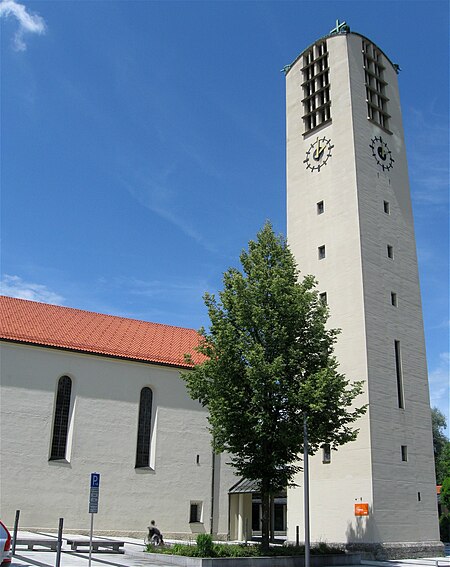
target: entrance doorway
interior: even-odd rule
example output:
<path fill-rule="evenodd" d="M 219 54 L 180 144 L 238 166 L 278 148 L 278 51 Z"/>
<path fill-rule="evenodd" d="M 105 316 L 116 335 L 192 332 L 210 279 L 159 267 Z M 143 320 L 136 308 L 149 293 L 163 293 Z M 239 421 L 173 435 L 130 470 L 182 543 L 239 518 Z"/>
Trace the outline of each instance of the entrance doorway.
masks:
<path fill-rule="evenodd" d="M 261 497 L 257 483 L 255 482 L 242 479 L 229 490 L 229 531 L 231 540 L 246 541 L 260 538 L 262 534 L 262 510 Z M 287 532 L 287 495 L 286 491 L 282 491 L 274 496 L 271 500 L 270 529 L 272 539 L 279 538 L 284 539 Z"/>
<path fill-rule="evenodd" d="M 271 531 L 273 531 L 275 536 L 286 536 L 287 526 L 287 496 L 285 492 L 277 494 L 272 500 L 271 505 Z M 260 493 L 254 493 L 252 496 L 252 536 L 256 537 L 261 536 L 262 528 L 262 507 Z"/>

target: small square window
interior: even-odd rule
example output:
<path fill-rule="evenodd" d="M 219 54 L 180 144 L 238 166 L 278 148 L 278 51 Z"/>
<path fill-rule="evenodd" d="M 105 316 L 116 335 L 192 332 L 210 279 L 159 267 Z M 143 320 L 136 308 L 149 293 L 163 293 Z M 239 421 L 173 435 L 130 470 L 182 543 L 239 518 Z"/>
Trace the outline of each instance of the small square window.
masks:
<path fill-rule="evenodd" d="M 403 462 L 407 462 L 408 460 L 407 450 L 407 446 L 406 445 L 402 445 L 401 448 L 401 454 L 402 460 Z"/>
<path fill-rule="evenodd" d="M 323 292 L 319 294 L 320 301 L 324 304 L 327 305 L 327 293 L 325 292 Z"/>
<path fill-rule="evenodd" d="M 397 306 L 397 294 L 395 292 L 391 292 L 391 302 L 392 306 L 398 307 Z"/>
<path fill-rule="evenodd" d="M 328 464 L 331 463 L 331 449 L 330 444 L 324 444 L 322 447 L 322 461 L 324 464 Z"/>
<path fill-rule="evenodd" d="M 387 254 L 388 258 L 393 259 L 394 257 L 393 246 L 391 245 L 387 245 Z"/>
<path fill-rule="evenodd" d="M 319 215 L 324 213 L 324 201 L 321 201 L 317 203 L 317 214 Z"/>
<path fill-rule="evenodd" d="M 322 259 L 324 259 L 326 255 L 325 250 L 325 245 L 323 245 L 318 247 L 318 256 L 319 260 Z"/>
<path fill-rule="evenodd" d="M 189 523 L 200 523 L 202 520 L 202 502 L 197 501 L 193 502 L 191 500 L 190 506 L 190 510 Z"/>
<path fill-rule="evenodd" d="M 390 214 L 390 205 L 388 201 L 383 201 L 383 207 L 384 211 L 386 214 Z"/>

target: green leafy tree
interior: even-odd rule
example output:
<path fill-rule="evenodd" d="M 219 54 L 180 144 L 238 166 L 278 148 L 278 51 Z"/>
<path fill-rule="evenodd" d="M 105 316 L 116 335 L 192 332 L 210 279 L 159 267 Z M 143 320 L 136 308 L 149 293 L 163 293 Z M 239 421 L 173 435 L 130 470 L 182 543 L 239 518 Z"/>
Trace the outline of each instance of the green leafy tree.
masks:
<path fill-rule="evenodd" d="M 446 436 L 445 431 L 447 424 L 445 416 L 438 408 L 435 407 L 431 409 L 432 423 L 433 443 L 436 477 L 436 483 L 440 485 L 443 483 L 445 478 L 450 476 L 450 442 Z"/>
<path fill-rule="evenodd" d="M 207 293 L 204 297 L 210 320 L 210 331 L 201 330 L 203 339 L 198 350 L 206 356 L 205 362 L 182 374 L 192 398 L 197 399 L 209 409 L 209 421 L 215 451 L 228 451 L 232 465 L 241 476 L 258 482 L 262 498 L 262 548 L 269 547 L 269 528 L 270 496 L 293 483 L 293 476 L 300 470 L 299 457 L 303 450 L 303 420 L 306 415 L 309 428 L 309 451 L 314 454 L 324 442 L 334 448 L 355 439 L 358 432 L 352 425 L 365 411 L 365 407 L 355 408 L 353 402 L 362 390 L 362 382 L 351 383 L 338 370 L 338 363 L 332 354 L 338 331 L 326 329 L 329 308 L 319 299 L 313 276 L 306 276 L 301 282 L 294 258 L 283 238 L 274 234 L 270 223 L 266 223 L 255 241 L 250 241 L 248 250 L 241 253 L 242 272 L 231 267 L 224 275 L 220 300 Z"/>
<path fill-rule="evenodd" d="M 438 462 L 437 474 L 439 474 L 439 480 L 440 480 L 439 484 L 442 484 L 446 478 L 450 478 L 450 443 L 448 440 L 446 444 L 440 455 Z"/>
<path fill-rule="evenodd" d="M 441 505 L 445 507 L 449 512 L 450 510 L 450 476 L 446 478 L 445 478 L 441 487 L 440 500 Z"/>
<path fill-rule="evenodd" d="M 441 541 L 446 542 L 450 542 L 450 479 L 450 475 L 443 479 L 440 495 L 440 501 L 442 513 L 439 519 Z"/>

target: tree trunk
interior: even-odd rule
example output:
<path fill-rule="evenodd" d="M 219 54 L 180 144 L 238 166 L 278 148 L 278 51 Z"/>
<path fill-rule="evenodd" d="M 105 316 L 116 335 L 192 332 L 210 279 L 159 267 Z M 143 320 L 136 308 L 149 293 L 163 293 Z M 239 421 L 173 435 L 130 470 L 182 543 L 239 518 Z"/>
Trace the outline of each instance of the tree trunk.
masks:
<path fill-rule="evenodd" d="M 262 534 L 261 547 L 263 552 L 267 552 L 269 550 L 270 532 L 270 494 L 266 487 L 262 484 L 261 489 L 262 515 Z"/>

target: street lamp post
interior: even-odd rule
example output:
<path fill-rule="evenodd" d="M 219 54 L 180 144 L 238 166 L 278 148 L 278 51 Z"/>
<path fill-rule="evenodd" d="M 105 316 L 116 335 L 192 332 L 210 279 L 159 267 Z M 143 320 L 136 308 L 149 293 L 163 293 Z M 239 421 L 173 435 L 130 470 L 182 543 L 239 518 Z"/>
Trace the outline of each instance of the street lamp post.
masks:
<path fill-rule="evenodd" d="M 305 567 L 310 567 L 310 536 L 309 513 L 309 473 L 308 450 L 308 435 L 307 416 L 305 414 L 303 427 L 304 431 L 304 453 L 303 451 L 304 459 L 303 473 L 304 479 L 304 514 L 305 530 L 304 528 L 305 536 Z"/>

